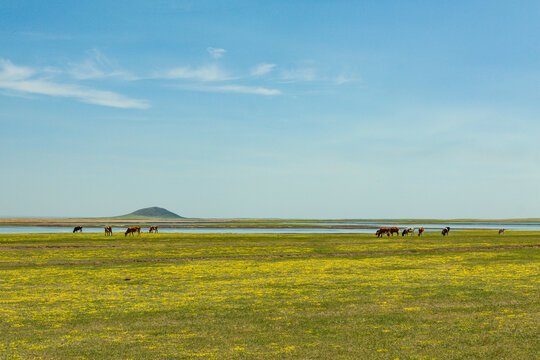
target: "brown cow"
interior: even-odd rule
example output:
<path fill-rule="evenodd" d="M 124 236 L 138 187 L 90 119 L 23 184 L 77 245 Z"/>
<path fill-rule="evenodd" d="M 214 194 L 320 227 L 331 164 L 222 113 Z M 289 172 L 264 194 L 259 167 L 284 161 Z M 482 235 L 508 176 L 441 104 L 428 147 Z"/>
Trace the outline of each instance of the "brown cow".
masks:
<path fill-rule="evenodd" d="M 105 226 L 104 228 L 105 232 L 105 236 L 112 236 L 112 227 L 110 226 Z"/>
<path fill-rule="evenodd" d="M 399 227 L 391 227 L 389 228 L 390 234 L 391 235 L 392 235 L 393 237 L 394 233 L 398 235 L 399 237 Z"/>
<path fill-rule="evenodd" d="M 158 233 L 158 226 L 153 225 L 155 226 L 150 226 L 149 231 L 149 233 Z"/>
<path fill-rule="evenodd" d="M 140 230 L 141 230 L 140 226 L 133 226 L 131 227 L 130 227 L 126 230 L 125 235 L 126 237 L 129 233 L 130 234 L 133 236 L 136 232 L 140 237 Z"/>
<path fill-rule="evenodd" d="M 376 233 L 377 237 L 380 237 L 384 235 L 385 233 L 388 236 L 390 236 L 390 229 L 385 227 L 380 227 L 382 228 L 378 229 Z"/>
<path fill-rule="evenodd" d="M 421 236 L 423 234 L 424 230 L 423 226 L 422 228 L 421 226 L 418 230 L 418 236 Z"/>
<path fill-rule="evenodd" d="M 499 235 L 503 234 L 505 231 L 505 229 L 503 228 L 501 229 L 499 229 L 498 232 Z"/>

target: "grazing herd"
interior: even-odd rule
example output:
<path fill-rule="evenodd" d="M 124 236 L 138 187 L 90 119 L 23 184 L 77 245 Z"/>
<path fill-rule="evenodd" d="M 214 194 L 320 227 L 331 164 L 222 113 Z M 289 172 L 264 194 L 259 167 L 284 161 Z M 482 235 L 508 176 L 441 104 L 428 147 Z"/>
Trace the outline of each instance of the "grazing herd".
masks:
<path fill-rule="evenodd" d="M 397 227 L 382 227 L 376 231 L 376 235 L 377 237 L 381 237 L 386 234 L 387 236 L 391 236 L 395 234 L 399 235 L 399 230 L 401 230 Z M 414 233 L 416 229 L 412 227 L 409 227 L 402 229 L 401 235 L 404 236 L 414 235 Z M 450 228 L 451 227 L 445 227 L 442 231 L 442 235 L 445 236 L 449 234 Z M 418 236 L 422 236 L 424 232 L 424 228 L 420 227 L 419 229 L 418 227 Z M 504 229 L 499 230 L 499 234 L 501 234 L 501 230 L 504 232 Z"/>
<path fill-rule="evenodd" d="M 376 231 L 376 233 L 377 237 L 381 237 L 386 234 L 387 236 L 391 236 L 395 234 L 399 236 L 399 227 L 382 227 Z M 414 235 L 415 229 L 416 228 L 409 227 L 404 229 L 403 229 L 401 234 L 402 236 L 409 235 Z M 422 235 L 424 231 L 424 227 L 422 227 L 418 229 L 418 236 Z"/>
<path fill-rule="evenodd" d="M 125 236 L 131 234 L 132 236 L 136 233 L 139 237 L 141 233 L 141 227 L 139 226 L 132 226 L 127 228 L 125 232 Z M 105 226 L 104 228 L 105 232 L 105 236 L 112 236 L 112 227 L 110 226 Z M 158 226 L 153 225 L 149 227 L 149 233 L 158 233 Z M 82 233 L 83 227 L 81 226 L 77 226 L 73 228 L 73 233 L 79 232 Z"/>
<path fill-rule="evenodd" d="M 375 233 L 377 237 L 382 237 L 383 235 L 392 236 L 395 234 L 399 235 L 400 227 L 381 227 Z M 131 234 L 132 236 L 136 233 L 139 237 L 141 233 L 141 226 L 132 226 L 127 228 L 125 232 L 125 236 Z M 416 229 L 412 227 L 408 227 L 403 229 L 401 235 L 404 236 L 414 235 Z M 112 226 L 104 226 L 105 236 L 112 236 Z M 158 226 L 152 225 L 149 228 L 149 233 L 159 233 Z M 446 226 L 448 227 L 443 228 L 441 234 L 442 232 L 443 237 L 449 235 L 450 227 Z M 73 233 L 79 232 L 82 233 L 83 226 L 77 226 L 73 228 Z M 418 236 L 422 236 L 424 232 L 424 228 L 420 227 L 418 230 Z M 498 230 L 498 235 L 504 234 L 505 230 L 504 228 Z"/>
<path fill-rule="evenodd" d="M 394 233 L 399 235 L 399 227 L 381 227 L 375 233 L 377 237 L 381 237 L 386 234 L 388 237 L 394 234 Z M 409 235 L 414 235 L 415 229 L 416 228 L 408 227 L 403 229 L 401 234 L 402 236 Z M 450 227 L 446 226 L 448 227 L 443 228 L 441 232 L 443 236 L 448 236 L 450 231 Z M 424 232 L 424 228 L 420 227 L 418 230 L 418 236 L 422 236 Z M 498 235 L 504 234 L 505 230 L 504 228 L 498 230 Z"/>

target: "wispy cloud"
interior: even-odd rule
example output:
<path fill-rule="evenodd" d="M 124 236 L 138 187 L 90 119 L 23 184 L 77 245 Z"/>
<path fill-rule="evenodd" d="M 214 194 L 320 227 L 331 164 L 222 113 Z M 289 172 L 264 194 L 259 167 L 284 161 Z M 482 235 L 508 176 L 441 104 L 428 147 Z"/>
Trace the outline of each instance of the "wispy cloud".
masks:
<path fill-rule="evenodd" d="M 312 63 L 292 65 L 284 68 L 273 63 L 260 63 L 243 71 L 238 70 L 234 76 L 217 62 L 201 65 L 181 66 L 169 69 L 159 70 L 151 74 L 136 75 L 124 70 L 97 49 L 93 49 L 87 52 L 87 58 L 81 62 L 69 64 L 63 67 L 31 67 L 19 66 L 0 58 L 0 88 L 5 94 L 22 96 L 36 94 L 77 99 L 82 102 L 120 108 L 135 108 L 142 109 L 150 107 L 146 100 L 134 99 L 112 91 L 95 89 L 81 85 L 84 80 L 100 80 L 104 84 L 109 84 L 111 79 L 132 80 L 145 80 L 164 85 L 168 83 L 175 88 L 190 91 L 196 91 L 247 94 L 269 96 L 282 95 L 279 84 L 290 83 L 290 84 L 316 82 L 318 86 L 335 86 L 359 80 L 346 72 L 342 72 L 337 76 L 323 75 Z M 208 48 L 209 54 L 216 58 L 222 57 L 226 49 Z M 238 82 L 250 84 L 248 85 L 238 84 Z"/>
<path fill-rule="evenodd" d="M 60 83 L 38 77 L 39 73 L 33 69 L 12 64 L 9 60 L 0 59 L 0 88 L 24 94 L 35 94 L 79 99 L 77 100 L 87 103 L 119 108 L 136 108 L 141 109 L 148 108 L 149 104 L 145 100 L 133 99 L 111 91 L 98 90 L 71 84 Z"/>
<path fill-rule="evenodd" d="M 137 80 L 138 78 L 132 74 L 121 69 L 97 49 L 88 50 L 88 58 L 84 61 L 80 63 L 71 63 L 68 72 L 69 74 L 76 79 L 84 80 L 89 79 L 112 78 L 118 78 L 124 80 Z"/>
<path fill-rule="evenodd" d="M 185 79 L 201 81 L 207 82 L 218 81 L 223 81 L 233 79 L 227 72 L 223 70 L 216 64 L 215 64 L 193 68 L 188 66 L 175 68 L 164 72 L 155 74 L 155 78 L 176 79 Z"/>
<path fill-rule="evenodd" d="M 221 48 L 217 48 L 209 47 L 208 46 L 207 51 L 213 58 L 218 59 L 222 57 L 223 57 L 226 52 L 226 50 Z"/>
<path fill-rule="evenodd" d="M 276 95 L 280 95 L 282 91 L 275 89 L 268 89 L 270 88 L 252 86 L 238 85 L 230 84 L 232 85 L 179 85 L 175 87 L 182 90 L 210 92 L 235 93 L 247 94 L 264 95 L 269 96 Z"/>
<path fill-rule="evenodd" d="M 285 69 L 281 71 L 280 77 L 283 82 L 307 82 L 314 81 L 318 80 L 318 78 L 316 70 L 312 68 L 297 68 L 295 69 Z"/>
<path fill-rule="evenodd" d="M 273 64 L 261 63 L 251 69 L 251 75 L 254 76 L 262 76 L 267 74 L 271 72 L 276 66 L 276 64 Z"/>
<path fill-rule="evenodd" d="M 1 67 L 0 76 L 0 80 L 7 81 L 15 81 L 27 78 L 32 76 L 37 72 L 32 69 L 27 67 L 17 66 L 13 64 L 8 60 L 0 59 L 0 69 Z"/>
<path fill-rule="evenodd" d="M 334 78 L 334 83 L 338 85 L 340 85 L 351 82 L 356 81 L 357 81 L 361 80 L 353 76 L 346 74 L 340 74 Z"/>
<path fill-rule="evenodd" d="M 347 83 L 360 81 L 361 79 L 349 72 L 342 72 L 338 75 L 321 74 L 319 71 L 312 67 L 300 67 L 298 68 L 282 69 L 279 74 L 278 81 L 285 83 L 317 82 L 336 85 L 341 85 Z"/>

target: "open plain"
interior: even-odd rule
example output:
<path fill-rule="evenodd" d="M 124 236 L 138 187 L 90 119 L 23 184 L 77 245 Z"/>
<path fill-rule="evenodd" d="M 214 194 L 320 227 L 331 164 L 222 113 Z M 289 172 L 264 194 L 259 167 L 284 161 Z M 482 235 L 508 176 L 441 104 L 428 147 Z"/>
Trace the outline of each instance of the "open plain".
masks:
<path fill-rule="evenodd" d="M 100 234 L 34 234 L 0 235 L 0 358 L 13 359 L 262 359 L 533 359 L 539 353 L 540 293 L 540 232 L 509 231 L 501 237 L 493 231 L 456 231 L 443 238 L 438 231 L 422 236 L 377 238 L 373 235 L 351 234 L 146 234 L 125 238 L 122 233 L 107 237 Z"/>

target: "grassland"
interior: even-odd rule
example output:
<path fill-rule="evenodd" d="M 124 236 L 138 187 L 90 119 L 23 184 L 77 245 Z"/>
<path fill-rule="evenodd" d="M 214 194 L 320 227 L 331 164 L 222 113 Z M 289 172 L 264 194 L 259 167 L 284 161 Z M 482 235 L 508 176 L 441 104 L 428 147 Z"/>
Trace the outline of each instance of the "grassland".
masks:
<path fill-rule="evenodd" d="M 109 238 L 96 234 L 46 234 L 0 235 L 0 359 L 15 359 L 370 359 L 534 359 L 539 352 L 540 294 L 540 232 L 511 232 L 499 237 L 493 231 L 454 232 L 446 238 L 435 232 L 421 238 L 377 238 L 372 235 L 336 234 L 291 235 L 165 234 L 128 238 L 118 235 Z"/>

